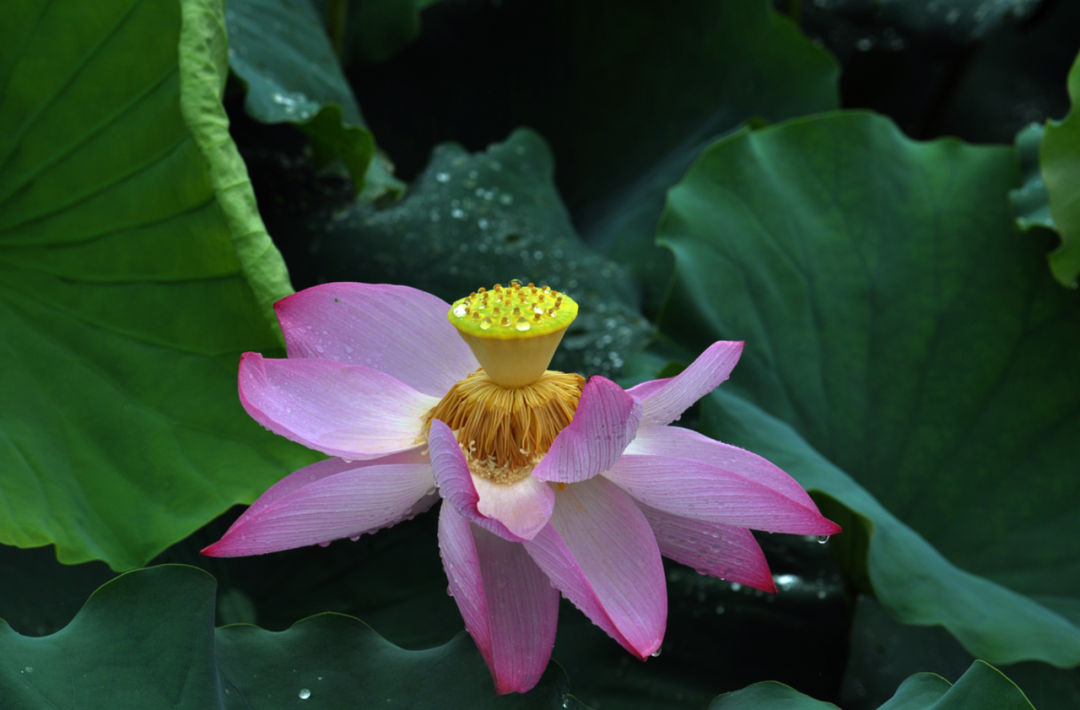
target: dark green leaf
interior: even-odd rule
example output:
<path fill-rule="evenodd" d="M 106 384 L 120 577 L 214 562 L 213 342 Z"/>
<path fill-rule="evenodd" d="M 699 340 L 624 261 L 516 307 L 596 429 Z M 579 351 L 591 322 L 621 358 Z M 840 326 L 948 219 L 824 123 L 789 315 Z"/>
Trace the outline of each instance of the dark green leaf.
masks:
<path fill-rule="evenodd" d="M 470 638 L 462 633 L 441 647 L 411 652 L 394 646 L 357 619 L 332 613 L 311 617 L 278 634 L 243 624 L 214 630 L 214 578 L 195 568 L 168 565 L 127 573 L 98 589 L 70 625 L 50 637 L 26 638 L 0 623 L 0 688 L 4 689 L 5 706 L 20 710 L 43 708 L 180 708 L 187 709 L 296 707 L 302 699 L 311 707 L 356 708 L 364 707 L 451 708 L 559 708 L 566 697 L 566 674 L 552 664 L 537 687 L 528 694 L 495 697 L 490 673 Z"/>
<path fill-rule="evenodd" d="M 25 547 L 55 544 L 62 562 L 103 559 L 118 570 L 139 565 L 236 502 L 249 501 L 285 472 L 314 459 L 310 452 L 267 433 L 245 415 L 236 397 L 236 364 L 242 350 L 275 350 L 283 344 L 269 304 L 291 291 L 284 265 L 261 225 L 243 164 L 229 138 L 220 101 L 225 65 L 220 7 L 214 2 L 192 2 L 181 6 L 124 0 L 41 4 L 30 0 L 6 4 L 0 12 L 0 86 L 6 87 L 0 113 L 0 328 L 4 332 L 0 379 L 5 405 L 1 411 L 0 542 Z"/>
<path fill-rule="evenodd" d="M 1009 195 L 1019 228 L 1026 231 L 1034 227 L 1054 228 L 1053 220 L 1050 214 L 1047 191 L 1039 165 L 1039 152 L 1043 137 L 1044 125 L 1032 124 L 1017 134 L 1015 143 L 1020 159 L 1022 178 L 1021 186 L 1010 191 Z"/>
<path fill-rule="evenodd" d="M 440 146 L 406 198 L 384 210 L 353 202 L 310 215 L 309 231 L 317 236 L 312 248 L 318 267 L 316 280 L 405 283 L 452 301 L 481 287 L 518 278 L 525 282 L 543 283 L 570 294 L 580 305 L 579 316 L 567 332 L 552 365 L 557 369 L 610 375 L 619 371 L 626 357 L 643 344 L 652 330 L 638 312 L 626 269 L 594 253 L 579 240 L 553 184 L 551 155 L 544 141 L 532 131 L 519 130 L 504 143 L 492 145 L 484 153 L 470 154 L 455 144 Z"/>
<path fill-rule="evenodd" d="M 574 121 L 544 128 L 560 156 L 560 183 L 586 242 L 618 261 L 629 264 L 646 285 L 646 312 L 655 314 L 666 292 L 673 267 L 670 254 L 652 244 L 667 190 L 679 180 L 705 146 L 755 116 L 774 121 L 838 108 L 838 68 L 828 53 L 811 44 L 787 19 L 774 13 L 764 0 L 736 0 L 720 3 L 703 0 L 681 3 L 678 12 L 652 1 L 561 2 L 559 26 L 571 28 L 564 60 L 571 65 L 562 114 Z"/>
<path fill-rule="evenodd" d="M 317 164 L 326 165 L 335 159 L 341 159 L 352 177 L 357 192 L 364 190 L 374 199 L 388 192 L 400 193 L 404 187 L 375 161 L 375 142 L 365 125 L 355 98 L 341 69 L 323 25 L 310 0 L 229 0 L 226 21 L 228 30 L 230 67 L 247 85 L 246 112 L 262 123 L 291 123 L 301 129 L 311 140 Z"/>
<path fill-rule="evenodd" d="M 838 114 L 736 135 L 711 147 L 671 194 L 658 239 L 676 253 L 678 279 L 660 324 L 663 331 L 697 350 L 719 337 L 748 341 L 733 381 L 710 396 L 703 407 L 702 431 L 758 452 L 785 468 L 805 486 L 844 504 L 822 506 L 848 530 L 834 540 L 854 580 L 873 590 L 886 609 L 906 623 L 942 624 L 975 654 L 1001 664 L 1036 658 L 1064 667 L 1080 664 L 1080 629 L 1075 619 L 1080 523 L 1074 502 L 1079 494 L 1080 372 L 1064 365 L 1080 345 L 1080 296 L 1060 290 L 1045 274 L 1038 247 L 1016 236 L 1005 195 L 1018 178 L 1011 148 L 975 148 L 951 139 L 924 144 L 907 141 L 889 121 L 865 114 Z"/>

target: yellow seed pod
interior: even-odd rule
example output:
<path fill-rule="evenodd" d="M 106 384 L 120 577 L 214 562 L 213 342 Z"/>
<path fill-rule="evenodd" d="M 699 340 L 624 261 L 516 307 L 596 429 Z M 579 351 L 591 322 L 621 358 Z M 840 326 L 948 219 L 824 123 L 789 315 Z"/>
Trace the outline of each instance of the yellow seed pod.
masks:
<path fill-rule="evenodd" d="M 577 316 L 579 306 L 568 296 L 545 287 L 525 286 L 513 280 L 507 288 L 498 283 L 490 292 L 482 289 L 453 303 L 448 314 L 449 321 L 469 345 L 483 368 L 492 380 L 503 387 L 516 388 L 536 382 L 544 373 L 567 328 Z"/>

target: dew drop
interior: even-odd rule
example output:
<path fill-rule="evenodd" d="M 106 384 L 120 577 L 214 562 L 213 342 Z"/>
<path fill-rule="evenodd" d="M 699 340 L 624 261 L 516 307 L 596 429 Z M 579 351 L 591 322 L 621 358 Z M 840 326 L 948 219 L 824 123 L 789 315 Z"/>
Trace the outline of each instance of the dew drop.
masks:
<path fill-rule="evenodd" d="M 652 654 L 649 655 L 654 658 L 659 657 L 661 654 L 661 648 L 657 648 Z"/>
<path fill-rule="evenodd" d="M 492 322 L 490 317 L 485 317 L 480 324 L 480 328 L 483 330 L 487 330 L 491 328 Z"/>
<path fill-rule="evenodd" d="M 451 597 L 455 596 L 452 589 L 449 585 L 446 590 L 447 595 Z"/>
<path fill-rule="evenodd" d="M 527 319 L 523 317 L 519 317 L 515 325 L 516 330 L 524 332 L 530 329 L 531 325 Z"/>
<path fill-rule="evenodd" d="M 311 697 L 311 692 L 309 689 L 305 688 L 299 691 L 299 698 L 305 700 Z"/>
<path fill-rule="evenodd" d="M 350 541 L 356 542 L 360 539 L 361 535 L 354 535 L 349 537 Z"/>
<path fill-rule="evenodd" d="M 819 544 L 824 544 L 828 542 L 831 536 L 827 535 L 820 535 L 816 537 L 816 539 Z"/>
<path fill-rule="evenodd" d="M 467 307 L 463 304 L 458 304 L 453 308 L 454 315 L 460 318 L 465 317 L 469 312 Z"/>
<path fill-rule="evenodd" d="M 325 548 L 329 546 L 331 542 L 327 541 L 326 542 L 322 542 L 318 543 L 319 546 Z"/>

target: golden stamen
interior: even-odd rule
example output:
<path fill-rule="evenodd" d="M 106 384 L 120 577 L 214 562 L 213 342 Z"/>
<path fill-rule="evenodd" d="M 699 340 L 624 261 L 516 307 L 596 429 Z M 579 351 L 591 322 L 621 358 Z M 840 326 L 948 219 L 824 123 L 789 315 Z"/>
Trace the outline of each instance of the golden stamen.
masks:
<path fill-rule="evenodd" d="M 549 450 L 555 438 L 572 420 L 580 399 L 585 380 L 578 374 L 547 371 L 537 381 L 521 387 L 507 388 L 496 383 L 482 369 L 458 382 L 424 419 L 425 434 L 429 429 L 431 420 L 436 418 L 445 423 L 454 431 L 473 473 L 498 483 L 514 483 L 525 478 Z"/>

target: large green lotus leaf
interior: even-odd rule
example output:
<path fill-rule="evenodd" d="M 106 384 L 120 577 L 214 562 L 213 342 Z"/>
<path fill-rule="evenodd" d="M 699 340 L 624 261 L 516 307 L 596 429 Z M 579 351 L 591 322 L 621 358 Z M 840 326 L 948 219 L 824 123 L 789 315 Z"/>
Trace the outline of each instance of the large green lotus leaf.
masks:
<path fill-rule="evenodd" d="M 544 284 L 569 293 L 580 305 L 578 318 L 568 330 L 551 366 L 557 369 L 608 375 L 618 372 L 626 358 L 649 338 L 653 329 L 637 310 L 634 291 L 626 268 L 594 252 L 580 241 L 552 181 L 554 166 L 547 144 L 536 133 L 523 129 L 484 151 L 471 154 L 456 144 L 440 145 L 404 200 L 385 208 L 354 202 L 308 211 L 306 233 L 315 235 L 308 258 L 316 264 L 315 280 L 404 283 L 453 301 L 479 288 L 514 278 Z"/>
<path fill-rule="evenodd" d="M 375 157 L 375 140 L 364 123 L 359 107 L 340 66 L 320 17 L 310 0 L 229 0 L 226 14 L 230 67 L 247 85 L 246 112 L 262 123 L 292 123 L 309 136 L 318 163 L 323 166 L 336 158 L 344 163 L 352 177 L 356 191 L 374 199 L 388 192 L 399 193 L 403 187 Z"/>
<path fill-rule="evenodd" d="M 246 416 L 236 398 L 235 371 L 240 352 L 282 347 L 270 304 L 291 291 L 284 265 L 263 229 L 243 164 L 230 140 L 220 99 L 224 84 L 225 49 L 219 2 L 153 3 L 133 1 L 40 3 L 27 0 L 6 4 L 0 12 L 0 86 L 5 86 L 0 113 L 0 327 L 4 334 L 0 358 L 0 431 L 0 542 L 26 547 L 56 543 L 59 559 L 69 563 L 101 558 L 117 569 L 137 566 L 236 502 L 249 501 L 287 471 L 312 460 L 312 453 L 268 434 Z"/>
<path fill-rule="evenodd" d="M 1080 114 L 1076 111 L 1080 103 L 1080 56 L 1078 56 L 1068 77 L 1068 89 L 1072 104 L 1072 111 L 1066 119 L 1060 122 L 1048 120 L 1040 152 L 1042 172 L 1049 198 L 1049 209 L 1062 240 L 1061 247 L 1050 255 L 1050 264 L 1055 277 L 1064 284 L 1075 288 L 1080 282 L 1080 184 Z"/>
<path fill-rule="evenodd" d="M 874 599 L 866 595 L 859 595 L 854 607 L 848 656 L 839 702 L 842 707 L 852 710 L 867 710 L 879 708 L 891 697 L 899 684 L 910 675 L 929 670 L 951 682 L 960 678 L 976 659 L 941 627 L 927 627 L 901 624 L 890 616 Z M 1080 706 L 1080 667 L 1067 670 L 1055 668 L 1044 663 L 1030 661 L 998 668 L 1023 691 L 1033 705 L 1040 710 L 1074 710 Z"/>
<path fill-rule="evenodd" d="M 570 28 L 565 45 L 570 69 L 557 124 L 542 129 L 555 145 L 559 163 L 559 182 L 586 242 L 622 263 L 631 264 L 645 285 L 645 312 L 655 314 L 667 289 L 673 266 L 670 254 L 654 245 L 655 228 L 662 211 L 667 189 L 676 184 L 705 147 L 754 116 L 776 121 L 838 108 L 838 66 L 827 52 L 815 46 L 764 0 L 695 1 L 680 3 L 679 13 L 650 0 L 564 3 L 559 3 L 559 26 Z"/>
<path fill-rule="evenodd" d="M 939 676 L 929 673 L 919 673 L 908 678 L 899 687 L 894 696 L 881 706 L 878 710 L 1035 710 L 1020 689 L 1001 672 L 982 661 L 975 661 L 954 686 Z M 779 683 L 769 682 L 756 684 L 745 689 L 720 696 L 709 706 L 709 710 L 823 710 L 836 709 L 835 705 L 813 699 Z"/>
<path fill-rule="evenodd" d="M 501 708 L 559 708 L 567 697 L 566 675 L 552 663 L 536 688 L 527 694 L 495 697 L 490 673 L 471 639 L 463 633 L 438 648 L 409 652 L 390 643 L 355 618 L 330 613 L 311 617 L 282 632 L 271 632 L 243 624 L 215 629 L 215 581 L 209 574 L 187 566 L 167 565 L 127 573 L 98 589 L 68 626 L 51 636 L 33 638 L 19 635 L 6 624 L 0 624 L 0 680 L 5 706 L 17 710 L 45 708 L 176 708 L 198 710 L 241 708 L 292 708 L 305 699 L 312 707 Z"/>
<path fill-rule="evenodd" d="M 731 383 L 710 396 L 703 410 L 702 430 L 758 452 L 781 464 L 807 488 L 828 494 L 822 504 L 847 530 L 835 540 L 855 581 L 872 590 L 891 613 L 907 623 L 942 624 L 976 655 L 1001 664 L 1036 658 L 1063 667 L 1080 664 L 1080 630 L 1076 590 L 1080 585 L 1080 511 L 1074 503 L 1080 493 L 1080 371 L 1065 366 L 1080 344 L 1080 294 L 1061 290 L 1045 273 L 1038 247 L 1015 233 L 1006 194 L 1019 181 L 1012 149 L 972 147 L 951 139 L 922 144 L 909 141 L 886 119 L 855 113 L 800 120 L 754 133 L 742 132 L 711 147 L 671 194 L 658 239 L 676 254 L 678 274 L 660 329 L 698 351 L 715 338 L 746 340 L 747 348 Z"/>

